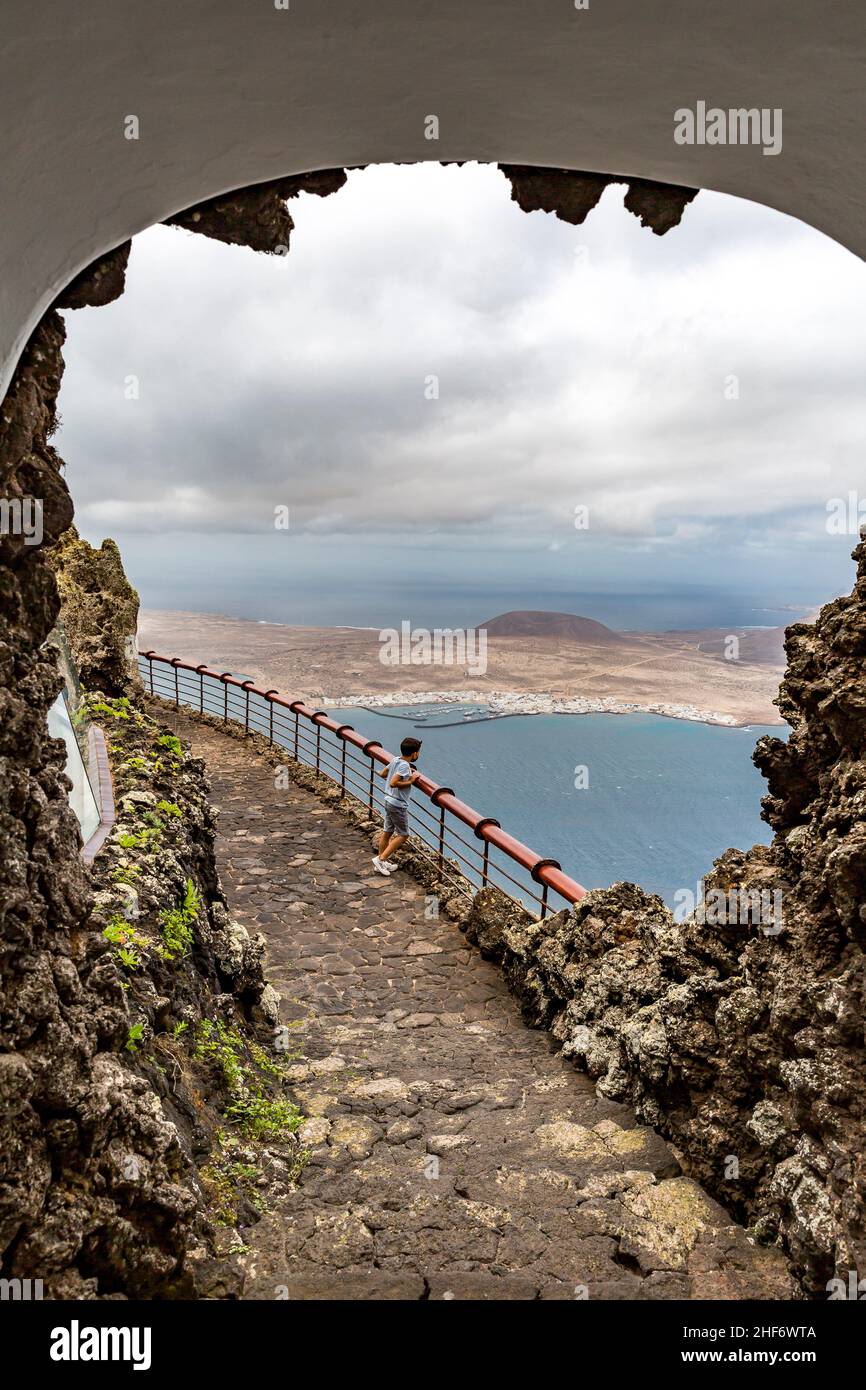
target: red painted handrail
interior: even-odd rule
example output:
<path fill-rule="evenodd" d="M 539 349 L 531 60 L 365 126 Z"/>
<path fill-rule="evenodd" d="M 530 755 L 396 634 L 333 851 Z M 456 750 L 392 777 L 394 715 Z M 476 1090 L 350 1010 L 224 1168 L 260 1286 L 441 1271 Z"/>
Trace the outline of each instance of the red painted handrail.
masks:
<path fill-rule="evenodd" d="M 457 797 L 452 790 L 441 786 L 422 774 L 413 785 L 439 809 L 448 812 L 472 830 L 478 838 L 489 843 L 530 874 L 532 880 L 573 904 L 581 900 L 588 890 L 565 874 L 557 861 L 544 857 L 502 829 L 493 818 L 483 815 Z M 195 665 L 148 650 L 139 654 L 146 660 L 214 679 L 237 688 L 247 694 L 255 694 L 269 703 L 285 708 L 366 753 L 371 759 L 384 764 L 390 763 L 395 756 L 376 741 L 365 739 L 363 735 L 333 719 L 322 711 L 312 709 L 299 700 L 291 701 L 271 690 L 264 691 L 251 683 L 201 665 Z"/>

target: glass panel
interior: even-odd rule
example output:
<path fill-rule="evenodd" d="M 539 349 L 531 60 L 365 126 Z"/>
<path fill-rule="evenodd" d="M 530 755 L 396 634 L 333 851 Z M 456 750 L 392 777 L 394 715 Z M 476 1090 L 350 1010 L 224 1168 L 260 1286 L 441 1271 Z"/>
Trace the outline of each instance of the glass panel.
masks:
<path fill-rule="evenodd" d="M 100 811 L 76 737 L 65 696 L 62 691 L 48 712 L 48 724 L 50 736 L 64 739 L 67 752 L 65 772 L 73 784 L 69 796 L 70 804 L 80 823 L 84 844 L 90 839 L 100 824 Z"/>

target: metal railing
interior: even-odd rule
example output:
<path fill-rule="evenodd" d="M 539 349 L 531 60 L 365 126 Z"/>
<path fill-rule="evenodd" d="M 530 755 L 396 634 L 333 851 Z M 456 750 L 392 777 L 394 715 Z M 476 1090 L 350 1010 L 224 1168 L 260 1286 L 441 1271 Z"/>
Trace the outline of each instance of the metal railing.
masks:
<path fill-rule="evenodd" d="M 380 744 L 299 700 L 286 700 L 274 689 L 264 691 L 232 674 L 146 651 L 139 656 L 140 671 L 150 693 L 179 707 L 188 706 L 223 720 L 242 723 L 247 732 L 258 733 L 289 752 L 293 759 L 333 779 L 343 795 L 351 795 L 373 812 L 383 812 L 385 790 L 376 765 L 387 767 L 395 757 Z M 409 817 L 415 847 L 435 869 L 438 877 L 458 894 L 471 898 L 466 881 L 475 888 L 494 885 L 519 902 L 536 905 L 542 918 L 550 911 L 550 893 L 573 905 L 588 891 L 563 872 L 557 860 L 543 857 L 502 829 L 498 819 L 484 816 L 458 798 L 452 788 L 441 786 L 422 774 L 413 786 L 421 795 L 410 800 Z"/>

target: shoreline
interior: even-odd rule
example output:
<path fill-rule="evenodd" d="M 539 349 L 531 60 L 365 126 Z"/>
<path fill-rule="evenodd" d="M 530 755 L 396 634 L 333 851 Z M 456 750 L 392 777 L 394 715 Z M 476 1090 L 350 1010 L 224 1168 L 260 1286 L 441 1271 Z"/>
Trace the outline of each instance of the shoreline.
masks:
<path fill-rule="evenodd" d="M 354 705 L 387 713 L 399 707 L 428 706 L 430 718 L 458 723 L 537 714 L 639 714 L 719 727 L 786 727 L 774 704 L 784 667 L 753 657 L 732 663 L 698 645 L 720 634 L 701 630 L 669 635 L 631 633 L 626 644 L 600 646 L 569 639 L 490 637 L 488 670 L 483 678 L 452 663 L 434 663 L 429 671 L 393 669 L 383 663 L 373 629 L 307 629 L 221 619 L 199 614 L 154 613 L 144 614 L 140 624 L 140 646 L 184 655 L 184 659 L 246 674 L 263 688 L 275 688 L 316 707 Z M 462 720 L 464 707 L 475 719 Z"/>
<path fill-rule="evenodd" d="M 622 700 L 615 697 L 577 697 L 559 699 L 551 696 L 511 692 L 443 691 L 423 692 L 400 691 L 381 695 L 353 694 L 342 697 L 322 697 L 320 702 L 325 709 L 353 707 L 386 715 L 389 708 L 425 705 L 484 705 L 488 712 L 478 717 L 454 720 L 447 724 L 429 725 L 438 728 L 479 723 L 501 718 L 549 714 L 614 714 L 619 715 L 646 714 L 721 727 L 746 729 L 760 723 L 764 727 L 786 727 L 781 717 L 768 723 L 753 719 L 739 719 L 733 715 L 680 702 L 646 702 Z M 412 722 L 411 715 L 390 715 Z"/>

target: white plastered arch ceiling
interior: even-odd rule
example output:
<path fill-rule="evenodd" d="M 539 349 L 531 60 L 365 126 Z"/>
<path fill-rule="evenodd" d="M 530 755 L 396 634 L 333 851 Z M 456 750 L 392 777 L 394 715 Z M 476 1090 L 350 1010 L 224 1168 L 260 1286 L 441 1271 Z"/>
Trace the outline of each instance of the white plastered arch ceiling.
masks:
<path fill-rule="evenodd" d="M 3 129 L 0 246 L 0 397 L 5 390 L 24 343 L 45 309 L 78 271 L 144 228 L 220 192 L 288 174 L 376 162 L 470 159 L 630 175 L 679 185 L 720 190 L 775 207 L 821 229 L 859 255 L 865 254 L 864 173 L 866 6 L 847 0 L 593 0 L 582 10 L 571 0 L 293 0 L 200 0 L 151 0 L 134 6 L 96 0 L 46 8 L 25 0 L 4 0 L 1 93 Z M 755 145 L 687 145 L 674 142 L 674 112 L 701 101 L 712 107 L 782 109 L 784 137 L 781 153 L 768 157 Z M 125 117 L 138 117 L 139 139 L 125 139 Z M 439 139 L 426 139 L 431 114 L 438 118 Z"/>

